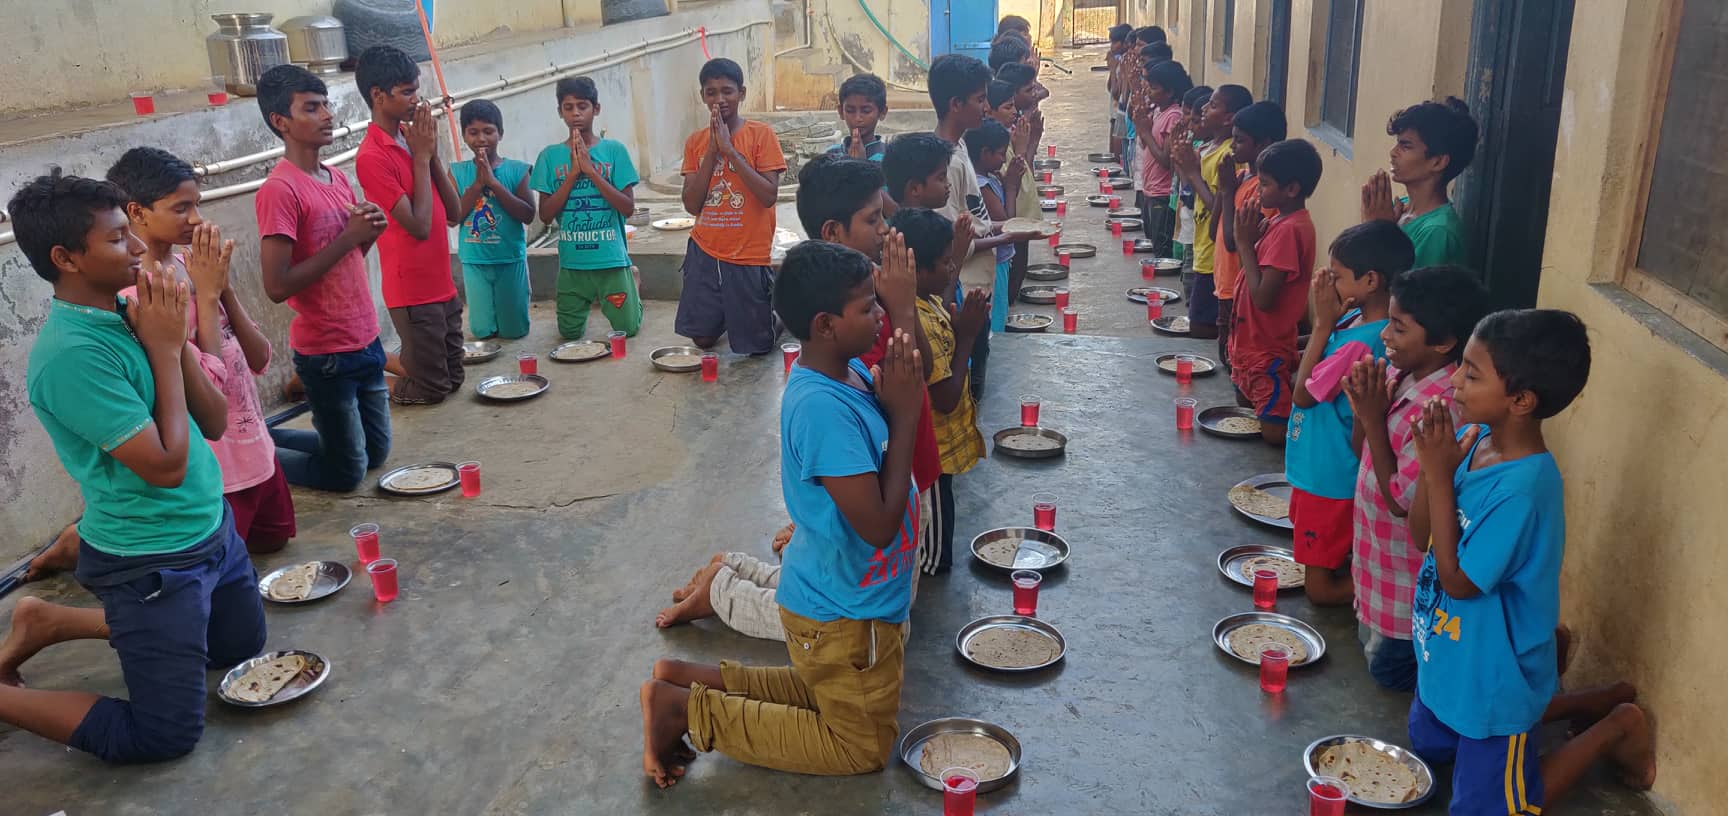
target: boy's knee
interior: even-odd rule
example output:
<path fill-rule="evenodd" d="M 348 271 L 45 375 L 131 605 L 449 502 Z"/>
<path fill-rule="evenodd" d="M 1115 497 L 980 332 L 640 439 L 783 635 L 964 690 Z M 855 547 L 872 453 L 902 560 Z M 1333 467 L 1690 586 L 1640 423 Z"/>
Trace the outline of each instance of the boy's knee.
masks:
<path fill-rule="evenodd" d="M 138 734 L 134 741 L 133 752 L 131 758 L 120 758 L 112 761 L 128 763 L 149 763 L 170 761 L 190 754 L 201 739 L 203 727 L 201 722 L 193 727 L 147 731 Z"/>
<path fill-rule="evenodd" d="M 717 344 L 719 338 L 715 337 L 693 337 L 690 338 L 693 345 L 704 350 L 712 348 Z"/>

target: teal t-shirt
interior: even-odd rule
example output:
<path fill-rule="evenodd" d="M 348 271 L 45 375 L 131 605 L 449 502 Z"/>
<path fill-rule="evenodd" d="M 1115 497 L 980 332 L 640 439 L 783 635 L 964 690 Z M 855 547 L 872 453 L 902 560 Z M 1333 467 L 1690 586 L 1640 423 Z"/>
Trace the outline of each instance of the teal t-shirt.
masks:
<path fill-rule="evenodd" d="M 1401 226 L 1414 245 L 1414 268 L 1442 265 L 1468 265 L 1469 261 L 1462 220 L 1453 206 L 1449 203 L 1404 222 Z"/>
<path fill-rule="evenodd" d="M 1328 499 L 1345 500 L 1354 497 L 1357 473 L 1360 461 L 1358 451 L 1352 447 L 1354 420 L 1347 397 L 1341 390 L 1333 399 L 1308 408 L 1294 407 L 1287 425 L 1286 476 L 1292 485 L 1310 494 Z M 1322 359 L 1330 358 L 1349 342 L 1359 341 L 1368 346 L 1370 354 L 1377 358 L 1385 357 L 1385 346 L 1380 336 L 1388 321 L 1379 320 L 1333 330 L 1327 342 Z M 1338 326 L 1345 326 L 1360 316 L 1360 310 L 1351 310 L 1341 317 Z"/>
<path fill-rule="evenodd" d="M 576 182 L 559 217 L 559 256 L 562 269 L 595 270 L 619 268 L 630 265 L 624 229 L 625 217 L 607 202 L 590 179 L 584 178 Z M 608 182 L 621 191 L 640 182 L 627 148 L 616 140 L 602 139 L 590 148 L 591 160 Z M 554 193 L 571 170 L 568 144 L 561 141 L 542 150 L 534 165 L 530 179 L 530 187 L 543 195 Z"/>
<path fill-rule="evenodd" d="M 212 535 L 224 519 L 223 482 L 218 463 L 195 421 L 190 418 L 186 474 L 180 487 L 167 488 L 150 485 L 110 453 L 151 424 L 156 396 L 152 370 L 142 347 L 117 312 L 75 305 L 56 299 L 28 358 L 26 389 L 30 403 L 49 436 L 65 471 L 79 485 L 86 508 L 78 526 L 79 535 L 96 550 L 121 557 L 173 553 L 192 547 Z"/>
<path fill-rule="evenodd" d="M 526 259 L 525 225 L 509 215 L 499 204 L 493 192 L 489 191 L 477 201 L 473 210 L 464 215 L 459 227 L 458 257 L 465 263 L 510 263 Z M 520 160 L 506 159 L 492 172 L 498 181 L 513 192 L 533 168 Z M 474 160 L 455 162 L 449 166 L 459 195 L 475 183 L 477 173 Z"/>

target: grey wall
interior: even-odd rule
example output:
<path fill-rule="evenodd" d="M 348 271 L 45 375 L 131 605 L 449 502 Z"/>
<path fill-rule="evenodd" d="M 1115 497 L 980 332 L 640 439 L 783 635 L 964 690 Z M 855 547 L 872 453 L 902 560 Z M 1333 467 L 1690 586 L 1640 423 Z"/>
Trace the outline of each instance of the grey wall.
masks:
<path fill-rule="evenodd" d="M 36 546 L 79 512 L 81 502 L 28 404 L 23 379 L 32 342 L 45 317 L 52 288 L 36 276 L 14 244 L 0 245 L 0 560 Z M 0 190 L 6 199 L 21 183 L 57 164 L 70 174 L 100 176 L 123 151 L 136 145 L 157 145 L 193 162 L 213 162 L 277 146 L 251 99 L 236 99 L 227 106 L 7 143 L 0 153 Z M 630 147 L 642 176 L 677 169 L 685 137 L 706 122 L 694 79 L 705 57 L 695 42 L 590 72 L 601 92 L 601 129 Z M 530 35 L 511 35 L 444 53 L 445 77 L 452 92 L 475 87 L 503 76 L 516 76 L 553 64 L 625 54 L 642 42 L 701 26 L 727 28 L 753 21 L 770 22 L 768 0 L 713 0 L 664 18 Z M 281 406 L 280 388 L 292 372 L 286 334 L 291 312 L 264 299 L 257 275 L 258 245 L 251 194 L 210 202 L 203 213 L 237 241 L 232 278 L 244 304 L 272 340 L 276 355 L 258 387 L 268 410 Z M 550 84 L 512 97 L 493 97 L 506 116 L 504 155 L 530 161 L 542 146 L 567 138 Z M 708 38 L 710 54 L 732 58 L 745 67 L 753 105 L 759 109 L 772 98 L 771 25 Z M 340 123 L 364 119 L 368 113 L 354 90 L 351 73 L 327 77 Z M 273 161 L 205 180 L 209 188 L 261 178 Z M 377 293 L 377 263 L 368 259 L 388 345 L 393 339 Z M 431 68 L 426 69 L 422 92 L 436 97 Z M 354 135 L 326 151 L 331 155 L 359 143 Z M 353 177 L 351 163 L 342 168 Z"/>

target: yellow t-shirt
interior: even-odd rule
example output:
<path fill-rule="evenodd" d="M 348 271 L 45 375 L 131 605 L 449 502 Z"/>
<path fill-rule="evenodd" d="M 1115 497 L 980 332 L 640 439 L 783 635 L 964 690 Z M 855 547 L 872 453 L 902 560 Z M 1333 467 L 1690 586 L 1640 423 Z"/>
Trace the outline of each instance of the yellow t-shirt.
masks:
<path fill-rule="evenodd" d="M 977 407 L 970 392 L 969 376 L 962 381 L 961 396 L 954 410 L 948 414 L 931 409 L 932 422 L 938 446 L 943 475 L 958 475 L 970 469 L 984 456 L 985 448 L 983 438 L 977 427 Z M 940 298 L 933 296 L 919 299 L 917 306 L 920 321 L 933 358 L 927 384 L 935 384 L 953 376 L 951 362 L 956 352 L 956 340 L 949 315 Z"/>
<path fill-rule="evenodd" d="M 1195 197 L 1195 242 L 1193 260 L 1193 268 L 1196 274 L 1213 274 L 1216 243 L 1211 210 L 1200 197 Z M 1200 164 L 1202 180 L 1214 193 L 1219 187 L 1219 165 L 1232 148 L 1232 140 L 1227 140 L 1202 155 Z"/>

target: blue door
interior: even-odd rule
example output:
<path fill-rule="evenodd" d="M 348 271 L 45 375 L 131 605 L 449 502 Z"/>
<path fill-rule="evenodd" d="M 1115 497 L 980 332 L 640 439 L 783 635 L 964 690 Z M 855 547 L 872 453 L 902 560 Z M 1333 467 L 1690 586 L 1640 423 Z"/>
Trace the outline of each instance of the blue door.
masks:
<path fill-rule="evenodd" d="M 997 26 L 997 0 L 931 0 L 930 39 L 933 57 L 948 53 L 968 54 L 981 60 L 986 59 Z"/>

